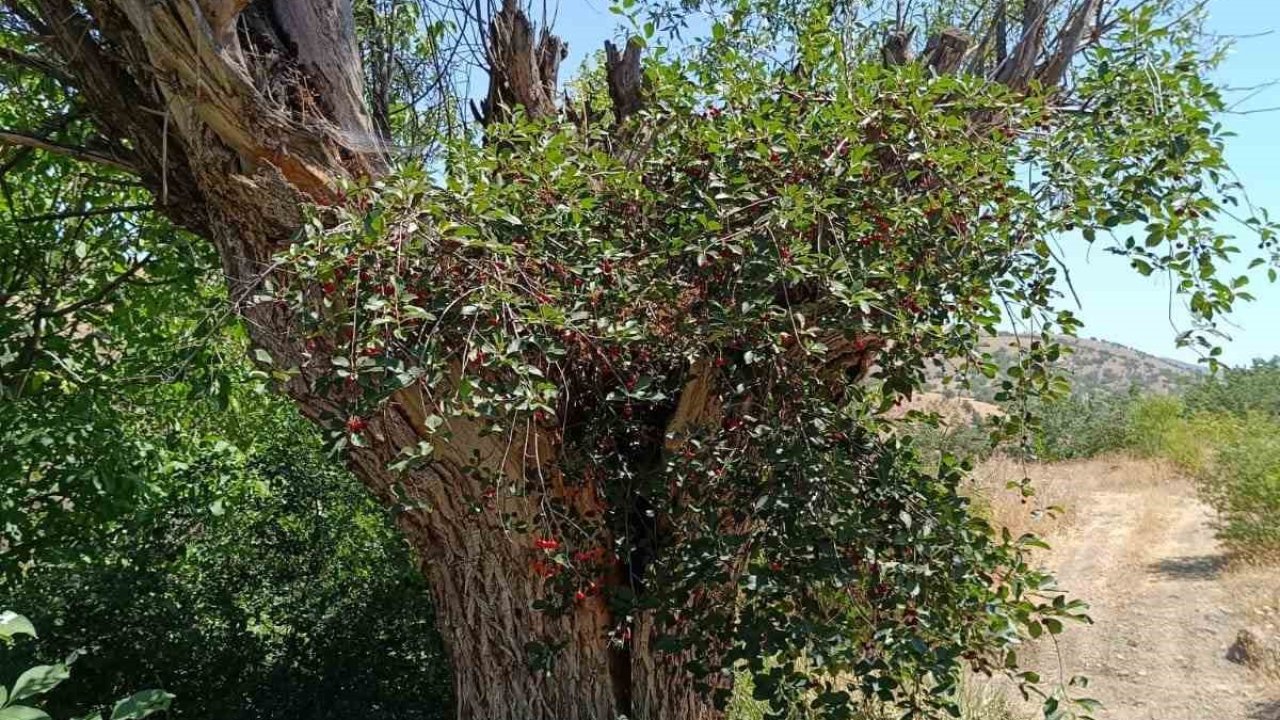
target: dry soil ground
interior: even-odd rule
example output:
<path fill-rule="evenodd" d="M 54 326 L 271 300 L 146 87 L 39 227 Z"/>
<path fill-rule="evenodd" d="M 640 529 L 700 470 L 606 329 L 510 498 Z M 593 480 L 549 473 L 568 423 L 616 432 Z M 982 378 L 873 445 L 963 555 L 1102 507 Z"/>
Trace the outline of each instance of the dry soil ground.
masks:
<path fill-rule="evenodd" d="M 1027 506 L 995 503 L 992 514 L 1016 530 L 1031 527 L 1045 533 L 1053 545 L 1043 562 L 1055 571 L 1063 588 L 1090 603 L 1094 624 L 1069 628 L 1056 647 L 1046 642 L 1032 650 L 1033 661 L 1047 679 L 1080 674 L 1091 678 L 1087 693 L 1105 703 L 1098 720 L 1280 720 L 1280 683 L 1226 659 L 1238 630 L 1250 627 L 1274 634 L 1280 621 L 1280 567 L 1239 567 L 1228 561 L 1214 539 L 1211 511 L 1198 501 L 1191 483 L 1148 461 L 1117 458 L 1025 468 L 1009 463 L 992 463 L 980 469 L 980 483 L 992 489 L 1027 472 L 1041 491 L 1036 503 L 1065 505 L 1066 517 L 1039 523 L 1028 519 Z"/>

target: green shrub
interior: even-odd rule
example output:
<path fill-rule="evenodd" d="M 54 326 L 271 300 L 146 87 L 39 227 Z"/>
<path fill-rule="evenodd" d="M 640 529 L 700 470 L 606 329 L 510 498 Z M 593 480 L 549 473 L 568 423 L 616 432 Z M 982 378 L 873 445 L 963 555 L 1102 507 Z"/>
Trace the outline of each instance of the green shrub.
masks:
<path fill-rule="evenodd" d="M 320 435 L 284 404 L 266 398 L 253 412 L 258 441 L 240 450 L 215 436 L 205 441 L 193 433 L 172 439 L 177 459 L 131 511 L 118 516 L 90 553 L 54 552 L 61 543 L 45 542 L 43 554 L 23 572 L 0 564 L 0 597 L 25 609 L 43 632 L 0 658 L 0 676 L 14 675 L 30 665 L 52 663 L 82 648 L 73 683 L 67 683 L 45 706 L 57 718 L 90 714 L 99 701 L 141 681 L 163 687 L 178 696 L 169 716 L 175 720 L 246 720 L 351 718 L 371 715 L 398 720 L 434 720 L 451 714 L 450 678 L 424 579 L 384 510 L 350 474 L 326 456 Z"/>
<path fill-rule="evenodd" d="M 11 685 L 0 680 L 0 720 L 52 720 L 45 708 L 49 705 L 48 694 L 71 677 L 70 665 L 76 660 L 78 653 L 72 653 L 64 661 L 28 667 L 19 674 Z M 163 690 L 149 688 L 116 701 L 112 706 L 99 705 L 80 720 L 139 720 L 169 709 L 173 695 Z M 37 638 L 35 626 L 26 617 L 4 609 L 0 614 L 0 648 L 10 649 L 19 637 Z"/>
<path fill-rule="evenodd" d="M 1237 416 L 1259 414 L 1280 420 L 1280 357 L 1275 357 L 1270 360 L 1255 360 L 1249 368 L 1226 368 L 1217 377 L 1208 377 L 1187 391 L 1186 405 L 1191 411 L 1225 413 Z"/>
<path fill-rule="evenodd" d="M 1259 414 L 1235 420 L 1235 431 L 1218 445 L 1212 460 L 1200 474 L 1200 483 L 1205 499 L 1219 512 L 1219 536 L 1225 543 L 1241 554 L 1280 552 L 1280 423 Z"/>
<path fill-rule="evenodd" d="M 993 449 L 990 437 L 990 429 L 984 426 L 980 418 L 975 417 L 966 422 L 957 422 L 951 425 L 918 423 L 910 426 L 913 445 L 926 466 L 935 466 L 945 453 L 958 457 L 984 458 L 990 455 Z"/>
<path fill-rule="evenodd" d="M 1190 391 L 1185 400 L 1169 397 L 1148 397 L 1135 402 L 1130 413 L 1127 434 L 1131 449 L 1144 455 L 1166 459 L 1196 479 L 1203 498 L 1218 512 L 1219 537 L 1237 554 L 1273 554 L 1280 551 L 1280 415 L 1277 404 L 1280 399 L 1280 363 L 1274 360 L 1266 363 L 1256 362 L 1252 368 L 1226 371 L 1221 377 L 1209 378 Z"/>
<path fill-rule="evenodd" d="M 1150 457 L 1169 457 L 1176 452 L 1175 445 L 1178 441 L 1179 428 L 1184 423 L 1183 414 L 1184 408 L 1181 400 L 1175 397 L 1163 396 L 1149 396 L 1137 400 L 1130 409 L 1126 430 L 1126 438 L 1129 448 L 1142 455 Z"/>
<path fill-rule="evenodd" d="M 1038 460 L 1052 461 L 1085 458 L 1120 449 L 1128 444 L 1128 416 L 1134 403 L 1132 396 L 1101 393 L 1088 396 L 1072 396 L 1044 405 L 1039 411 L 1041 426 L 1034 444 L 1034 455 Z"/>

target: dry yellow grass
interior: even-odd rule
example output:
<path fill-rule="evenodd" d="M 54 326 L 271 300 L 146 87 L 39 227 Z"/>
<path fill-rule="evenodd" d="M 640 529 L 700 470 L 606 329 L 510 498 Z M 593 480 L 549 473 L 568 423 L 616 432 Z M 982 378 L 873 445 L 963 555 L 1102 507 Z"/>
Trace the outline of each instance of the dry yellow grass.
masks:
<path fill-rule="evenodd" d="M 1089 459 L 1052 463 L 1025 462 L 1005 457 L 995 457 L 981 463 L 973 473 L 970 492 L 978 508 L 996 528 L 1007 527 L 1015 536 L 1028 532 L 1051 538 L 1060 534 L 1074 524 L 1084 496 L 1101 491 L 1153 490 L 1173 482 L 1185 486 L 1187 482 L 1167 463 L 1121 455 L 1107 455 Z M 1024 499 L 1017 488 L 1010 488 L 1009 483 L 1017 484 L 1028 477 L 1036 494 Z"/>

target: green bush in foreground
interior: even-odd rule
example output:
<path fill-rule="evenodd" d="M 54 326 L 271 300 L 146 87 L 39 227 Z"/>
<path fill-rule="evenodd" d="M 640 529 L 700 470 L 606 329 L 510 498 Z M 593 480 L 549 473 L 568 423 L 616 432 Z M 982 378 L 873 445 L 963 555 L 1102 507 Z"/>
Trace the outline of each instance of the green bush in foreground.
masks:
<path fill-rule="evenodd" d="M 63 662 L 30 667 L 21 672 L 11 686 L 0 682 L 0 720 L 51 720 L 51 716 L 41 707 L 46 703 L 46 695 L 70 677 L 70 666 L 77 656 L 74 652 Z M 163 690 L 151 689 L 141 691 L 115 702 L 107 714 L 104 708 L 98 708 L 79 720 L 102 720 L 105 716 L 112 720 L 139 720 L 169 708 L 173 695 Z M 7 648 L 15 643 L 15 639 L 22 636 L 37 637 L 34 625 L 25 617 L 10 610 L 0 611 L 0 645 Z"/>
<path fill-rule="evenodd" d="M 172 457 L 131 510 L 115 517 L 88 547 L 58 534 L 47 536 L 30 564 L 0 563 L 0 597 L 24 610 L 43 632 L 0 656 L 0 677 L 14 677 L 29 667 L 77 655 L 75 682 L 66 684 L 42 706 L 55 717 L 81 717 L 94 711 L 102 698 L 114 697 L 139 682 L 166 688 L 178 697 L 169 716 L 175 720 L 247 720 L 348 718 L 370 716 L 400 720 L 434 720 L 450 713 L 450 680 L 425 583 L 385 513 L 354 479 L 324 454 L 318 435 L 288 407 L 267 397 L 238 392 L 241 410 L 207 414 L 206 424 L 216 431 L 251 414 L 262 437 L 242 448 L 194 429 L 167 440 Z M 0 709 L 0 720 L 28 720 L 7 716 Z"/>

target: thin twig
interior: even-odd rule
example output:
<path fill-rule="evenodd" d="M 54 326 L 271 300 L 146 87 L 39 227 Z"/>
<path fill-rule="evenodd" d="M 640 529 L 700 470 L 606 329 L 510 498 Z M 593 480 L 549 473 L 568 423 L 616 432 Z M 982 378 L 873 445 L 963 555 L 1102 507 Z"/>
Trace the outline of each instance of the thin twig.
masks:
<path fill-rule="evenodd" d="M 86 210 L 52 213 L 16 218 L 14 223 L 32 223 L 36 222 L 90 217 L 122 213 L 156 210 L 159 206 L 152 204 L 118 206 L 106 208 L 95 208 Z"/>
<path fill-rule="evenodd" d="M 132 263 L 128 269 L 104 285 L 98 290 L 85 298 L 49 312 L 49 316 L 60 316 L 69 314 L 102 301 L 123 284 L 127 282 L 140 270 L 148 264 L 154 255 Z"/>
<path fill-rule="evenodd" d="M 59 144 L 46 139 L 9 130 L 0 130 L 0 144 L 5 144 L 13 146 L 33 148 L 87 162 L 104 165 L 130 172 L 136 172 L 136 168 L 114 157 L 86 148 Z"/>

